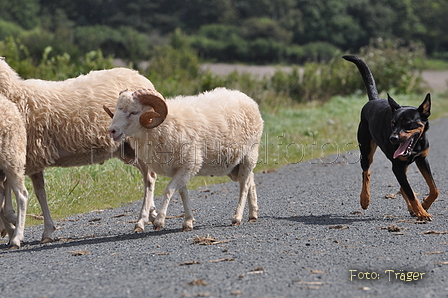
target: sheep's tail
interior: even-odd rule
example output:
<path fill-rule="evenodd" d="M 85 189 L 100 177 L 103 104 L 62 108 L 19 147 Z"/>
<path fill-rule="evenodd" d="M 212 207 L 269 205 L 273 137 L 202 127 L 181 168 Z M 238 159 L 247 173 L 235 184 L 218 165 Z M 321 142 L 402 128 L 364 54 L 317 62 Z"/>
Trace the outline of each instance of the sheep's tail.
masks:
<path fill-rule="evenodd" d="M 365 62 L 360 58 L 356 56 L 352 55 L 346 55 L 342 57 L 348 61 L 353 62 L 358 68 L 363 80 L 367 93 L 369 100 L 374 100 L 379 98 L 374 78 L 369 68 Z"/>

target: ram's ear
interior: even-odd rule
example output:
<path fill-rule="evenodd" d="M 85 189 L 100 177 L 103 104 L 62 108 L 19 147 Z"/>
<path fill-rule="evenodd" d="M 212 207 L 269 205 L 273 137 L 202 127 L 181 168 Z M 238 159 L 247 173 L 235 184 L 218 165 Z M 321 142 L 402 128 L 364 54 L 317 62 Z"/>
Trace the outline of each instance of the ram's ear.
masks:
<path fill-rule="evenodd" d="M 114 117 L 114 115 L 109 108 L 104 105 L 103 104 L 103 108 L 108 115 L 112 118 Z"/>
<path fill-rule="evenodd" d="M 153 123 L 153 119 L 158 118 L 160 118 L 160 114 L 152 110 L 145 112 L 139 117 L 139 121 L 140 125 L 146 128 L 151 128 L 155 127 Z"/>

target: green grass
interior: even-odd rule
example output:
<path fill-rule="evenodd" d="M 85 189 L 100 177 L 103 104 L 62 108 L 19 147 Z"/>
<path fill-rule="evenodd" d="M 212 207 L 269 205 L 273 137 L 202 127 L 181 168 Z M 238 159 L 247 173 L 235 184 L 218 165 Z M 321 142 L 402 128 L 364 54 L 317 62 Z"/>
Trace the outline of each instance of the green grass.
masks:
<path fill-rule="evenodd" d="M 367 100 L 365 95 L 345 97 L 335 97 L 323 104 L 312 102 L 304 104 L 297 104 L 277 109 L 275 113 L 262 108 L 262 115 L 265 122 L 265 127 L 261 143 L 259 161 L 255 172 L 278 168 L 286 164 L 301 162 L 331 154 L 357 149 L 356 132 L 359 121 L 360 110 Z M 114 208 L 130 202 L 140 200 L 143 194 L 142 179 L 138 169 L 114 159 L 107 162 L 103 165 L 96 165 L 68 168 L 49 168 L 45 170 L 46 187 L 49 200 L 49 206 L 54 219 L 60 219 L 72 214 L 83 213 L 99 209 Z M 443 95 L 437 95 L 432 97 L 432 113 L 431 120 L 448 114 L 448 102 Z M 230 181 L 227 177 L 195 177 L 188 185 L 189 189 L 193 189 L 203 186 Z M 395 100 L 402 105 L 418 106 L 423 100 L 423 96 L 411 95 L 413 96 L 394 96 Z M 40 214 L 41 210 L 27 177 L 27 186 L 30 191 L 28 214 Z M 161 196 L 169 180 L 165 177 L 159 176 L 156 185 L 155 196 Z M 41 221 L 27 218 L 28 225 L 41 223 Z"/>
<path fill-rule="evenodd" d="M 425 69 L 430 70 L 447 70 L 448 68 L 448 61 L 440 59 L 428 59 L 424 61 L 425 65 Z"/>

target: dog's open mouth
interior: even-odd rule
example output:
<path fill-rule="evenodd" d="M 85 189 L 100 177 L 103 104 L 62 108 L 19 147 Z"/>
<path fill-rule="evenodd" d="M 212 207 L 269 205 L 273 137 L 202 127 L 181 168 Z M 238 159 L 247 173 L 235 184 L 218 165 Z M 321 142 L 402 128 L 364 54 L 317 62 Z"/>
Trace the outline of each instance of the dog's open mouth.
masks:
<path fill-rule="evenodd" d="M 415 134 L 409 138 L 404 142 L 399 144 L 399 146 L 397 150 L 394 153 L 393 157 L 394 159 L 400 156 L 407 157 L 411 154 L 416 142 L 418 138 L 418 134 Z"/>

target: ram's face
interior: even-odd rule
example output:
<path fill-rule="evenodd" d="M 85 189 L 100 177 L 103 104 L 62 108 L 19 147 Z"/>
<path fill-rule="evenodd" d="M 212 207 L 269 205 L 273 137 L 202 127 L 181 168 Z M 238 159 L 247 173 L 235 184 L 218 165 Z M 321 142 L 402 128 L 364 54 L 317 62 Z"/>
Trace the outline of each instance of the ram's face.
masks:
<path fill-rule="evenodd" d="M 115 140 L 113 141 L 120 142 L 127 136 L 132 136 L 137 133 L 139 128 L 141 127 L 139 123 L 139 118 L 143 112 L 142 105 L 134 99 L 131 91 L 126 91 L 121 93 L 118 99 L 115 114 L 109 127 L 109 136 Z"/>
<path fill-rule="evenodd" d="M 103 106 L 108 115 L 113 118 L 111 125 L 109 127 L 109 136 L 118 142 L 122 141 L 126 136 L 138 138 L 144 129 L 152 129 L 160 125 L 166 119 L 168 112 L 168 107 L 162 95 L 157 91 L 153 89 L 143 89 L 132 92 L 127 90 L 120 92 L 116 108 L 116 114 L 114 115 L 107 107 Z"/>

